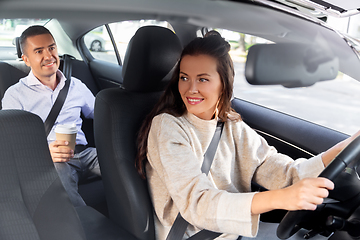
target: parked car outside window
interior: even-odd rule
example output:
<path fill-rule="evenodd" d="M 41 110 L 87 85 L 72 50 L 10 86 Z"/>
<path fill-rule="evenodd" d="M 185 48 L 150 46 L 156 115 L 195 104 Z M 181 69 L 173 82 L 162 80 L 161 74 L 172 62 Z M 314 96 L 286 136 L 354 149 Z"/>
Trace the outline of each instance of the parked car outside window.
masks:
<path fill-rule="evenodd" d="M 108 25 L 108 30 L 105 25 L 96 28 L 84 35 L 84 41 L 86 46 L 90 50 L 91 54 L 94 58 L 118 64 L 116 54 L 116 50 L 119 54 L 119 58 L 123 61 L 128 43 L 136 31 L 138 29 L 143 26 L 152 25 L 167 27 L 172 28 L 166 21 L 148 20 L 134 20 L 130 21 L 125 21 L 110 23 Z M 112 42 L 109 33 L 114 37 L 115 46 Z"/>

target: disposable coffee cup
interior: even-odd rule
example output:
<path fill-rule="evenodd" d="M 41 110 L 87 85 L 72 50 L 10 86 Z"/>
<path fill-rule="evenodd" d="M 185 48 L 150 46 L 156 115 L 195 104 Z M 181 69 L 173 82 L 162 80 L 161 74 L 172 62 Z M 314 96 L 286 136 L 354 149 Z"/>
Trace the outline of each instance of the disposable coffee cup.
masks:
<path fill-rule="evenodd" d="M 65 124 L 63 125 L 58 125 L 55 127 L 56 139 L 56 140 L 60 140 L 67 141 L 69 144 L 66 146 L 61 146 L 59 147 L 69 148 L 73 150 L 75 150 L 76 140 L 77 128 L 75 124 Z"/>

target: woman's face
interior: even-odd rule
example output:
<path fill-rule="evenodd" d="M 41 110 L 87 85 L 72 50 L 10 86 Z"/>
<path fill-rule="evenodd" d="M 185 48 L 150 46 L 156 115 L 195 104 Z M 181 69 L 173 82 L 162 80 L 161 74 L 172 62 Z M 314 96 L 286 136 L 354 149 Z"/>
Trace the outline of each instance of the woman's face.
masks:
<path fill-rule="evenodd" d="M 180 70 L 178 88 L 183 101 L 187 109 L 187 111 L 204 120 L 209 120 L 213 118 L 222 90 L 222 85 L 219 73 L 217 71 L 217 63 L 215 58 L 207 55 L 199 55 L 193 56 L 189 55 L 185 55 L 180 62 Z"/>

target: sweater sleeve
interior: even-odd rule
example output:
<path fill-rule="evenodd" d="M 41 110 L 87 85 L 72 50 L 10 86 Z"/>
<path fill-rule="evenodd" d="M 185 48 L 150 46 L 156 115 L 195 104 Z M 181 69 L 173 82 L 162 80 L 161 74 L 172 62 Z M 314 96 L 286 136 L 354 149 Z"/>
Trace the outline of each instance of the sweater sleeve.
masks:
<path fill-rule="evenodd" d="M 202 157 L 197 156 L 193 149 L 189 138 L 183 128 L 187 126 L 182 125 L 174 118 L 166 117 L 159 115 L 153 119 L 148 140 L 148 159 L 152 169 L 159 177 L 165 188 L 161 189 L 150 181 L 150 186 L 154 201 L 155 210 L 159 219 L 163 224 L 167 221 L 168 215 L 172 212 L 171 225 L 177 213 L 169 210 L 165 205 L 169 206 L 173 209 L 174 205 L 181 214 L 184 219 L 197 228 L 232 234 L 255 237 L 257 230 L 258 216 L 251 216 L 251 204 L 254 193 L 230 193 L 226 191 L 217 189 L 209 178 L 201 171 Z M 169 194 L 169 202 L 156 201 L 156 198 L 163 196 Z M 165 189 L 169 193 L 163 193 Z"/>
<path fill-rule="evenodd" d="M 289 186 L 298 181 L 304 178 L 311 177 L 316 177 L 320 174 L 324 167 L 320 154 L 309 159 L 301 158 L 294 160 L 288 156 L 277 152 L 277 150 L 273 147 L 268 145 L 264 138 L 259 135 L 253 130 L 251 128 L 244 124 L 240 139 L 242 140 L 241 148 L 237 152 L 242 154 L 243 161 L 251 161 L 252 158 L 253 163 L 257 165 L 253 174 L 254 175 L 254 179 L 257 183 L 270 190 L 283 188 Z"/>

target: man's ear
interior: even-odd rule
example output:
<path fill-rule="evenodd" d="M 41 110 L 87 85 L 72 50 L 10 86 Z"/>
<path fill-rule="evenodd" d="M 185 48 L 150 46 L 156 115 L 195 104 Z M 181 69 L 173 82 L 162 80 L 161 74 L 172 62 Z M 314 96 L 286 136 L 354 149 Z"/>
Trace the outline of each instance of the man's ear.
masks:
<path fill-rule="evenodd" d="M 30 67 L 30 63 L 28 57 L 24 54 L 23 53 L 21 57 L 27 66 Z"/>

